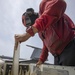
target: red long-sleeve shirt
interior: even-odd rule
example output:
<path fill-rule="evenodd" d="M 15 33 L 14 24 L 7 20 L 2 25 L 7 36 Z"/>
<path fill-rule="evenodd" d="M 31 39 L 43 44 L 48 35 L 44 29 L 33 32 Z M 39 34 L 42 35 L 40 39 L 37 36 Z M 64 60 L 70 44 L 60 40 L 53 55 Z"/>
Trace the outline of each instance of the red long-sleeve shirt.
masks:
<path fill-rule="evenodd" d="M 38 30 L 39 35 L 42 40 L 44 45 L 43 46 L 42 52 L 40 58 L 40 59 L 43 63 L 47 58 L 48 54 L 48 52 L 50 52 L 54 55 L 55 54 L 60 55 L 63 50 L 68 43 L 73 39 L 74 35 L 74 33 L 71 28 L 72 28 L 73 24 L 74 25 L 70 18 L 66 15 L 64 13 L 66 9 L 66 4 L 64 0 L 42 0 L 41 5 L 40 3 L 40 8 L 39 15 L 40 15 L 38 19 L 37 18 L 33 26 L 37 28 Z"/>

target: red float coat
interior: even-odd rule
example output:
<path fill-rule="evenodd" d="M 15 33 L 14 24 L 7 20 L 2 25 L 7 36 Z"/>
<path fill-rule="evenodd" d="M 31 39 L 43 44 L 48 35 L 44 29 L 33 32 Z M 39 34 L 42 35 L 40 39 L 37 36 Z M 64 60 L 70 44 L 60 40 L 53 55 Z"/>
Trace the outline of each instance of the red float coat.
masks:
<path fill-rule="evenodd" d="M 40 15 L 38 19 L 37 18 L 33 26 L 37 28 L 38 30 L 39 35 L 43 42 L 43 47 L 42 52 L 40 58 L 41 61 L 43 62 L 47 59 L 48 53 L 49 52 L 53 54 L 53 55 L 58 54 L 56 55 L 60 55 L 63 50 L 66 46 L 74 37 L 74 33 L 72 29 L 72 26 L 74 26 L 73 22 L 71 20 L 68 16 L 64 14 L 66 8 L 66 4 L 64 0 L 42 0 L 41 4 L 40 5 L 40 9 L 39 13 Z"/>

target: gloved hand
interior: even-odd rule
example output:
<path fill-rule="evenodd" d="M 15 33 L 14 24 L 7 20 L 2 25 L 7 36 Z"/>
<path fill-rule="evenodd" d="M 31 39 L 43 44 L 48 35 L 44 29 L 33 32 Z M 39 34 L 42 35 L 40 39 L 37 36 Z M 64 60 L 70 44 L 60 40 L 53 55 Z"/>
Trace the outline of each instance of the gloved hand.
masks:
<path fill-rule="evenodd" d="M 19 43 L 23 42 L 27 40 L 32 36 L 28 33 L 23 33 L 25 34 L 17 34 L 14 36 L 15 40 L 15 44 L 14 48 L 16 51 L 18 44 Z"/>
<path fill-rule="evenodd" d="M 40 60 L 36 63 L 36 67 L 40 67 L 38 66 L 42 65 L 42 61 Z"/>

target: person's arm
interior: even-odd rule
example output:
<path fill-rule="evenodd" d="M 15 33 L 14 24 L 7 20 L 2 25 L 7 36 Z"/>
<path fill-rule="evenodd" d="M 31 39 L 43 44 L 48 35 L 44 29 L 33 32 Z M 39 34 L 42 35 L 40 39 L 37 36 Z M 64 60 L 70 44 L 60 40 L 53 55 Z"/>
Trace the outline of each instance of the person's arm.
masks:
<path fill-rule="evenodd" d="M 47 60 L 48 54 L 48 50 L 44 44 L 43 47 L 42 52 L 38 61 L 36 64 L 36 66 L 38 66 L 42 64 Z"/>
<path fill-rule="evenodd" d="M 39 18 L 36 19 L 34 25 L 32 25 L 38 29 L 38 32 L 43 30 L 47 28 L 49 26 L 53 25 L 62 17 L 64 13 L 66 8 L 66 3 L 62 0 L 57 1 L 56 3 L 54 2 L 51 4 L 47 3 L 49 4 L 45 5 L 45 9 L 44 9 L 42 14 L 41 14 Z M 41 9 L 43 9 L 42 7 Z"/>
<path fill-rule="evenodd" d="M 35 35 L 38 31 L 35 27 L 31 27 L 25 32 L 27 33 L 21 34 L 15 34 L 15 47 L 14 47 L 16 51 L 17 45 L 18 47 L 18 42 L 21 42 L 19 43 L 24 42 L 27 40 L 32 36 Z M 32 34 L 33 34 L 34 35 L 32 35 Z"/>

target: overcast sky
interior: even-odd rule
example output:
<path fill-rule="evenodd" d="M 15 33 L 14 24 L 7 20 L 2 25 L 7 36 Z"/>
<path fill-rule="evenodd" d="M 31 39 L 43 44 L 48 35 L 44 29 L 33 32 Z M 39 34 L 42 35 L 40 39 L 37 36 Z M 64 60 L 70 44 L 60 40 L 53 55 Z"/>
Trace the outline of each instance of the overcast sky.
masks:
<path fill-rule="evenodd" d="M 13 56 L 14 42 L 14 34 L 20 34 L 25 32 L 25 28 L 22 23 L 21 21 L 21 17 L 24 12 L 26 9 L 31 7 L 35 9 L 35 12 L 38 12 L 39 10 L 39 4 L 41 0 L 0 0 L 0 55 Z M 20 57 L 22 58 L 29 59 L 33 51 L 33 49 L 29 47 L 25 46 L 28 45 L 29 45 L 37 47 L 42 48 L 42 42 L 39 38 L 37 33 L 36 36 L 31 38 L 25 42 L 21 44 L 20 53 Z M 74 11 L 75 4 L 75 0 L 65 0 L 67 3 L 67 8 L 65 13 L 68 14 L 75 24 L 75 9 Z M 53 58 L 50 53 L 49 58 L 50 63 L 53 63 Z"/>

